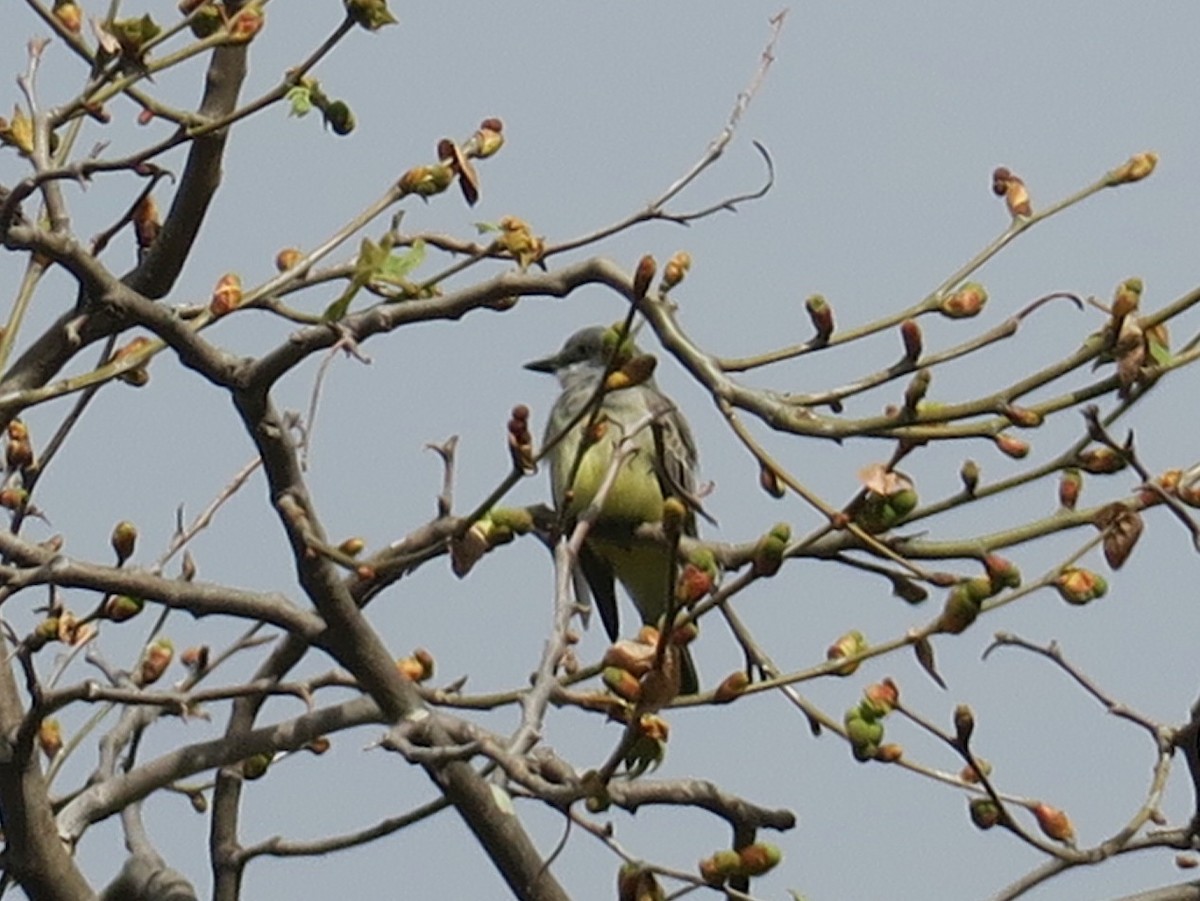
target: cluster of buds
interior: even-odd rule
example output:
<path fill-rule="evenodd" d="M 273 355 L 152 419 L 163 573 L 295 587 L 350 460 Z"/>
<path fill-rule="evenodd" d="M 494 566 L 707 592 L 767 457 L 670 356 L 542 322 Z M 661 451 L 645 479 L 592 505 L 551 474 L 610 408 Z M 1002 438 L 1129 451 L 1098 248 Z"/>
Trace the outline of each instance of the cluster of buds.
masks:
<path fill-rule="evenodd" d="M 118 55 L 126 62 L 141 66 L 148 45 L 162 33 L 162 29 L 148 13 L 138 18 L 114 19 L 97 28 L 100 39 L 100 56 L 105 58 Z"/>
<path fill-rule="evenodd" d="M 954 292 L 941 298 L 938 305 L 938 311 L 943 315 L 952 319 L 962 319 L 974 317 L 982 311 L 988 299 L 988 293 L 982 284 L 977 282 L 968 282 L 960 287 Z"/>
<path fill-rule="evenodd" d="M 513 406 L 507 425 L 507 443 L 514 470 L 525 475 L 530 475 L 536 471 L 536 465 L 534 461 L 533 440 L 529 427 L 530 408 L 522 404 Z"/>
<path fill-rule="evenodd" d="M 237 309 L 243 304 L 244 294 L 240 276 L 235 273 L 227 273 L 219 279 L 213 291 L 208 309 L 214 317 L 222 317 Z"/>
<path fill-rule="evenodd" d="M 151 339 L 145 336 L 137 336 L 123 346 L 116 349 L 107 362 L 109 365 L 118 364 L 127 359 L 141 354 L 151 343 Z M 125 369 L 116 375 L 119 380 L 135 387 L 143 387 L 148 383 L 150 376 L 144 363 L 133 368 Z"/>
<path fill-rule="evenodd" d="M 245 43 L 252 39 L 262 28 L 266 21 L 259 2 L 253 2 L 243 5 L 237 13 L 230 17 L 224 3 L 213 0 L 180 0 L 178 7 L 181 14 L 188 17 L 188 24 L 194 36 L 202 40 L 211 36 L 224 29 L 229 43 Z"/>
<path fill-rule="evenodd" d="M 451 557 L 452 571 L 460 578 L 465 577 L 483 555 L 495 547 L 511 542 L 516 535 L 526 534 L 533 529 L 533 516 L 526 508 L 495 507 L 472 524 L 462 535 L 451 541 Z"/>
<path fill-rule="evenodd" d="M 857 630 L 851 630 L 838 638 L 826 651 L 826 659 L 830 661 L 855 657 L 864 652 L 870 647 L 862 632 Z M 834 674 L 841 676 L 849 676 L 856 672 L 861 662 L 856 660 L 844 664 L 833 670 Z"/>
<path fill-rule="evenodd" d="M 36 461 L 28 429 L 22 420 L 13 418 L 8 425 L 7 430 L 6 457 L 6 466 L 9 473 L 19 472 L 24 476 L 30 475 Z"/>
<path fill-rule="evenodd" d="M 680 648 L 695 639 L 699 630 L 693 622 L 673 629 L 668 636 L 661 667 L 657 669 L 660 632 L 656 627 L 643 625 L 635 638 L 617 641 L 607 649 L 602 661 L 602 681 L 611 692 L 630 704 L 638 704 L 645 708 L 662 707 L 679 694 L 682 665 Z"/>
<path fill-rule="evenodd" d="M 663 268 L 662 276 L 658 288 L 659 293 L 665 294 L 682 282 L 690 270 L 692 263 L 692 256 L 687 251 L 677 251 L 668 261 Z"/>
<path fill-rule="evenodd" d="M 509 215 L 502 218 L 497 225 L 499 233 L 495 241 L 496 247 L 512 256 L 517 262 L 522 271 L 540 260 L 545 250 L 545 244 L 542 237 L 534 235 L 528 223 L 517 217 Z"/>
<path fill-rule="evenodd" d="M 423 648 L 416 648 L 409 657 L 399 658 L 396 662 L 397 669 L 404 678 L 416 683 L 421 683 L 431 678 L 435 671 L 435 661 L 431 653 Z"/>
<path fill-rule="evenodd" d="M 777 846 L 767 843 L 755 843 L 736 850 L 730 849 L 722 850 L 699 862 L 699 874 L 706 884 L 716 887 L 723 885 L 730 879 L 741 879 L 763 875 L 782 861 L 782 852 Z"/>
<path fill-rule="evenodd" d="M 387 7 L 387 0 L 344 0 L 344 4 L 348 17 L 362 28 L 371 31 L 375 31 L 384 26 L 399 22 Z"/>
<path fill-rule="evenodd" d="M 1082 606 L 1105 595 L 1108 587 L 1105 579 L 1093 571 L 1081 568 L 1071 567 L 1062 571 L 1056 578 L 1053 584 L 1064 601 L 1074 606 Z"/>
<path fill-rule="evenodd" d="M 50 642 L 59 641 L 71 647 L 80 645 L 91 639 L 95 633 L 94 627 L 80 621 L 70 610 L 58 608 L 51 611 L 49 615 L 38 624 L 27 638 L 24 643 L 31 652 L 38 650 Z"/>
<path fill-rule="evenodd" d="M 864 691 L 864 698 L 856 705 L 845 712 L 843 719 L 847 738 L 856 761 L 864 762 L 877 759 L 890 762 L 900 759 L 902 752 L 898 745 L 883 743 L 884 731 L 883 719 L 894 709 L 899 700 L 898 686 L 889 678 L 882 682 L 869 685 Z"/>
<path fill-rule="evenodd" d="M 674 595 L 676 603 L 680 608 L 689 609 L 715 589 L 719 576 L 719 569 L 716 558 L 712 551 L 706 548 L 700 548 L 688 554 L 688 558 L 681 568 L 676 582 Z"/>
<path fill-rule="evenodd" d="M 174 646 L 172 641 L 165 637 L 159 637 L 150 643 L 146 648 L 140 661 L 137 675 L 139 684 L 144 686 L 153 684 L 161 678 L 172 661 L 174 654 Z"/>
<path fill-rule="evenodd" d="M 866 489 L 850 513 L 854 523 L 871 534 L 878 534 L 891 529 L 916 508 L 919 498 L 912 480 L 903 474 L 879 463 L 863 468 L 858 477 Z"/>
<path fill-rule="evenodd" d="M 992 190 L 995 195 L 1004 197 L 1010 215 L 1015 218 L 1031 216 L 1032 211 L 1030 197 L 1027 189 L 1022 179 L 1005 167 L 998 167 L 992 173 Z"/>
<path fill-rule="evenodd" d="M 1106 186 L 1117 186 L 1137 182 L 1149 176 L 1154 171 L 1159 158 L 1158 154 L 1152 151 L 1146 151 L 1131 156 L 1124 164 L 1108 173 L 1106 177 Z"/>
<path fill-rule="evenodd" d="M 318 79 L 306 76 L 298 80 L 289 90 L 286 97 L 290 106 L 291 114 L 297 117 L 305 117 L 314 107 L 320 111 L 325 125 L 341 137 L 350 134 L 356 126 L 356 119 L 347 102 L 329 97 L 321 88 Z"/>

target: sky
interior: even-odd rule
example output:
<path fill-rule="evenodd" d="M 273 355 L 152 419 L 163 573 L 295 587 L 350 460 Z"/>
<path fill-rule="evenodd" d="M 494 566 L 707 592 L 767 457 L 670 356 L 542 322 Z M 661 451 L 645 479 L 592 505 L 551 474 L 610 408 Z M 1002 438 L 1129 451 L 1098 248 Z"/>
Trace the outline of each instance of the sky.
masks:
<path fill-rule="evenodd" d="M 819 291 L 832 303 L 839 328 L 862 324 L 920 299 L 1006 227 L 1009 217 L 990 189 L 991 170 L 1004 164 L 1025 179 L 1036 209 L 1063 198 L 1144 149 L 1162 157 L 1152 179 L 1101 194 L 1037 226 L 980 270 L 991 299 L 978 321 L 928 324 L 928 347 L 957 344 L 1052 290 L 1107 299 L 1122 278 L 1141 276 L 1148 310 L 1170 302 L 1200 282 L 1194 243 L 1200 228 L 1200 93 L 1190 67 L 1200 8 L 1188 3 L 1018 2 L 997 6 L 946 1 L 912 5 L 811 2 L 790 9 L 771 66 L 728 151 L 673 207 L 684 212 L 760 187 L 765 171 L 751 141 L 769 148 L 777 180 L 765 198 L 690 225 L 643 225 L 586 250 L 631 268 L 641 255 L 689 251 L 694 267 L 674 295 L 685 334 L 712 353 L 739 357 L 807 339 L 804 297 Z M 249 285 L 268 277 L 280 247 L 311 247 L 378 196 L 407 168 L 430 161 L 439 137 L 465 138 L 489 115 L 505 121 L 506 148 L 480 165 L 482 200 L 469 210 L 455 194 L 405 206 L 404 227 L 474 238 L 474 223 L 517 214 L 551 242 L 590 232 L 640 209 L 698 160 L 756 71 L 777 3 L 392 4 L 402 23 L 373 35 L 357 30 L 315 73 L 328 93 L 351 104 L 359 127 L 344 139 L 274 107 L 235 130 L 211 219 L 169 303 L 202 303 L 221 274 L 236 270 Z M 1042 644 L 1053 640 L 1108 693 L 1166 724 L 1182 723 L 1195 696 L 1196 555 L 1179 523 L 1155 511 L 1132 561 L 1110 578 L 1111 594 L 1083 610 L 1037 592 L 936 648 L 948 691 L 936 688 L 907 654 L 870 662 L 851 678 L 807 683 L 800 690 L 837 718 L 872 680 L 893 676 L 908 703 L 947 728 L 957 702 L 975 707 L 977 751 L 992 762 L 1001 789 L 1066 808 L 1085 845 L 1115 833 L 1145 797 L 1154 750 L 1144 734 L 1113 718 L 1047 661 L 1012 650 L 980 658 L 997 628 Z M 539 432 L 556 387 L 521 364 L 553 351 L 577 327 L 620 319 L 625 301 L 597 288 L 563 299 L 524 297 L 513 309 L 405 328 L 365 345 L 370 364 L 337 358 L 321 393 L 308 475 L 331 536 L 362 535 L 373 548 L 395 540 L 433 516 L 442 470 L 426 444 L 459 435 L 456 509 L 469 510 L 508 472 L 503 426 L 514 403 L 530 404 Z M 1010 835 L 973 829 L 961 793 L 889 766 L 858 764 L 835 736 L 816 737 L 780 696 L 759 695 L 724 708 L 672 712 L 669 754 L 656 776 L 708 778 L 753 802 L 793 809 L 798 828 L 765 838 L 781 846 L 785 863 L 754 886 L 760 898 L 988 898 L 1041 861 Z M 144 565 L 169 541 L 177 506 L 199 512 L 253 453 L 229 401 L 165 357 L 141 391 L 117 385 L 103 392 L 38 490 L 49 521 L 29 533 L 64 531 L 70 555 L 107 560 L 109 528 L 119 518 L 140 524 Z M 552 569 L 543 547 L 526 539 L 498 551 L 461 582 L 438 560 L 377 599 L 369 616 L 398 656 L 429 647 L 446 682 L 469 673 L 469 690 L 521 685 L 535 665 L 551 621 Z M 423 775 L 371 745 L 378 728 L 337 735 L 330 756 L 288 759 L 245 793 L 244 838 L 307 838 L 361 827 L 426 802 L 434 793 Z M 374 846 L 313 860 L 256 861 L 247 872 L 245 897 L 333 896 L 349 885 L 373 885 L 372 897 L 497 898 L 504 887 L 458 820 L 447 813 Z M 784 668 L 810 666 L 848 628 L 881 642 L 934 617 L 940 598 L 909 608 L 878 581 L 829 563 L 798 559 L 735 605 Z M 800 500 L 771 500 L 757 488 L 757 468 L 677 361 L 660 353 L 658 379 L 693 424 L 718 526 L 704 536 L 742 542 L 785 520 L 801 535 L 819 520 Z M 298 595 L 262 480 L 252 479 L 193 546 L 203 578 Z M 936 398 L 962 401 L 1072 352 L 1104 319 L 1059 303 L 1031 318 L 1016 338 L 934 376 Z M 1127 420 L 1152 471 L 1200 459 L 1192 371 L 1158 386 Z M 859 468 L 888 457 L 890 445 L 784 437 L 756 423 L 756 435 L 809 486 L 836 505 L 855 494 Z M 705 815 L 648 809 L 610 819 L 630 853 L 683 869 L 728 843 L 727 831 Z M 253 47 L 247 98 L 267 88 L 339 22 L 340 3 L 269 4 L 267 26 Z M 896 361 L 900 341 L 892 334 L 746 376 L 746 383 L 781 391 L 820 391 Z M 1181 880 L 1170 851 L 1152 851 L 1063 876 L 1027 898 L 1099 898 Z M 207 892 L 206 820 L 173 795 L 148 801 L 145 816 L 162 854 Z M 920 524 L 933 538 L 981 535 L 1054 511 L 1055 485 L 1042 481 L 1002 501 Z M 925 499 L 955 492 L 960 461 L 974 457 L 989 480 L 1021 470 L 987 442 L 930 449 L 905 464 Z M 612 898 L 617 859 L 577 829 L 553 867 L 574 898 Z M 574 713 L 553 713 L 545 741 L 582 769 L 604 761 L 620 730 Z M 45 30 L 22 4 L 10 4 L 0 33 L 1 113 L 15 103 L 26 39 Z M 67 192 L 79 235 L 94 235 L 132 195 L 125 179 L 111 175 Z M 239 314 L 209 332 L 228 350 L 255 355 L 286 339 L 289 324 Z M 741 664 L 737 645 L 714 618 L 693 647 L 702 676 L 713 683 Z M 120 867 L 121 833 L 113 821 L 92 828 L 78 850 L 87 873 L 101 883 Z M 64 102 L 84 75 L 62 45 L 50 45 L 38 76 L 43 103 Z M 146 738 L 145 756 L 219 733 L 225 709 L 211 720 L 166 721 Z M 1079 532 L 1009 552 L 1030 578 L 1058 564 L 1091 536 Z M 163 133 L 134 125 L 135 109 L 114 103 L 114 125 L 87 134 L 119 154 Z M 888 720 L 889 737 L 925 763 L 957 771 L 953 756 L 908 725 Z M 1078 415 L 1069 411 L 1028 436 L 1042 460 L 1082 434 Z M 236 630 L 226 623 L 177 619 L 168 628 L 178 644 L 227 642 Z M 279 386 L 278 404 L 305 412 L 320 359 L 312 359 Z M 548 854 L 565 828 L 560 816 L 522 802 L 534 838 Z M 153 88 L 183 104 L 198 96 L 200 65 L 160 77 Z M 1187 821 L 1192 795 L 1180 760 L 1162 811 L 1172 825 Z M 48 322 L 74 298 L 61 278 L 39 295 L 33 321 Z M 102 634 L 102 652 L 126 666 L 142 633 Z M 50 404 L 27 417 L 42 444 L 67 408 Z M 1122 476 L 1088 482 L 1085 499 L 1122 495 L 1134 483 Z M 546 500 L 543 477 L 520 483 L 513 504 Z M 897 399 L 885 389 L 847 411 L 861 416 Z M 93 767 L 88 747 L 63 773 L 64 786 Z M 21 164 L 10 151 L 0 156 L 0 183 L 21 177 Z M 35 601 L 19 598 L 4 615 L 27 625 Z M 174 5 L 127 2 L 122 9 L 167 17 Z M 3 255 L 0 277 L 15 293 L 20 262 Z M 134 258 L 126 240 L 105 261 L 121 272 Z M 579 651 L 595 660 L 606 643 L 593 627 Z M 517 721 L 507 710 L 482 720 L 503 733 Z M 1176 346 L 1196 332 L 1194 314 L 1173 329 Z M 300 302 L 320 311 L 337 293 L 332 287 Z M 296 702 L 275 702 L 266 716 L 295 716 Z M 246 655 L 224 677 L 240 679 L 254 662 Z M 68 732 L 91 711 L 64 713 Z M 78 660 L 67 677 L 95 676 Z"/>

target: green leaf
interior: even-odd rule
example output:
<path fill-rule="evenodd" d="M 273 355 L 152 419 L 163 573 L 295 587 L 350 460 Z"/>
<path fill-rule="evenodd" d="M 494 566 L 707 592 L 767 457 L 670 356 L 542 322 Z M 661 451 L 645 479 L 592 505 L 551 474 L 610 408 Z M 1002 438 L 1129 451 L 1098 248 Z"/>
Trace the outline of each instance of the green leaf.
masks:
<path fill-rule="evenodd" d="M 1155 364 L 1161 367 L 1165 367 L 1172 363 L 1174 358 L 1169 349 L 1168 345 L 1156 339 L 1152 335 L 1148 337 L 1147 346 L 1150 357 Z"/>
<path fill-rule="evenodd" d="M 290 116 L 303 117 L 309 113 L 313 107 L 312 94 L 308 87 L 301 85 L 296 85 L 287 92 L 286 99 L 290 105 Z"/>
<path fill-rule="evenodd" d="M 415 242 L 413 248 L 406 253 L 393 258 L 391 252 L 395 237 L 389 233 L 378 243 L 363 237 L 350 281 L 345 291 L 322 313 L 322 320 L 334 322 L 344 318 L 353 299 L 361 289 L 375 280 L 392 281 L 386 275 L 394 268 L 402 272 L 418 266 L 424 256 L 424 244 Z M 410 257 L 414 258 L 412 262 L 407 262 Z"/>
<path fill-rule="evenodd" d="M 407 251 L 390 255 L 381 265 L 376 275 L 377 280 L 391 284 L 404 285 L 408 274 L 412 272 L 424 262 L 426 255 L 425 243 L 420 239 L 415 239 L 411 247 Z"/>

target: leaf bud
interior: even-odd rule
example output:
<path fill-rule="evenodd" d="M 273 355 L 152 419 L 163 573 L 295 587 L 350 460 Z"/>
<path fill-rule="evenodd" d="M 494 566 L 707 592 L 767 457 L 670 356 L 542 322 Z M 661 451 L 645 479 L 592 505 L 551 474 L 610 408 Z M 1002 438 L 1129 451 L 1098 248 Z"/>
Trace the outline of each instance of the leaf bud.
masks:
<path fill-rule="evenodd" d="M 974 496 L 980 477 L 980 468 L 976 461 L 970 459 L 965 460 L 960 468 L 960 479 L 967 495 Z"/>
<path fill-rule="evenodd" d="M 1070 567 L 1062 571 L 1053 583 L 1063 600 L 1072 605 L 1081 606 L 1101 597 L 1107 592 L 1107 582 L 1103 577 L 1087 569 Z"/>
<path fill-rule="evenodd" d="M 252 781 L 262 778 L 267 772 L 274 758 L 274 754 L 270 752 L 263 752 L 242 760 L 240 767 L 242 776 L 245 780 Z"/>
<path fill-rule="evenodd" d="M 110 536 L 110 542 L 117 559 L 117 567 L 121 566 L 131 557 L 135 550 L 138 533 L 136 525 L 132 521 L 120 521 L 114 526 Z"/>
<path fill-rule="evenodd" d="M 1117 186 L 1137 182 L 1149 176 L 1155 170 L 1159 157 L 1153 150 L 1136 154 L 1130 157 L 1124 164 L 1108 173 L 1106 179 L 1106 186 Z"/>
<path fill-rule="evenodd" d="M 827 342 L 834 330 L 835 326 L 832 308 L 822 294 L 813 294 L 806 299 L 805 306 L 816 333 L 816 341 L 823 344 Z"/>
<path fill-rule="evenodd" d="M 729 703 L 741 696 L 750 684 L 749 676 L 741 669 L 730 674 L 719 684 L 714 693 L 714 701 L 718 703 Z"/>
<path fill-rule="evenodd" d="M 920 326 L 915 319 L 908 319 L 901 323 L 900 328 L 904 351 L 904 357 L 907 362 L 914 363 L 919 359 L 923 351 L 923 340 Z"/>
<path fill-rule="evenodd" d="M 826 659 L 830 661 L 854 657 L 867 650 L 869 646 L 862 632 L 855 630 L 851 630 L 838 638 L 826 651 Z M 860 661 L 851 661 L 833 670 L 834 674 L 841 676 L 850 676 L 858 669 Z"/>
<path fill-rule="evenodd" d="M 1041 830 L 1047 837 L 1065 844 L 1070 844 L 1074 842 L 1075 834 L 1073 826 L 1068 815 L 1062 810 L 1042 802 L 1037 804 L 1032 808 L 1032 812 Z"/>
<path fill-rule="evenodd" d="M 633 296 L 635 301 L 640 301 L 645 297 L 657 270 L 657 265 L 653 256 L 648 254 L 641 257 L 635 271 L 633 282 Z"/>
<path fill-rule="evenodd" d="M 170 639 L 164 637 L 160 637 L 148 645 L 144 653 L 139 666 L 139 685 L 150 685 L 156 682 L 162 676 L 173 659 L 174 647 Z"/>
<path fill-rule="evenodd" d="M 1110 447 L 1102 446 L 1083 450 L 1078 454 L 1077 461 L 1079 468 L 1088 473 L 1095 474 L 1112 474 L 1125 468 L 1127 462 L 1124 456 Z"/>
<path fill-rule="evenodd" d="M 679 251 L 672 256 L 665 265 L 659 287 L 660 293 L 665 293 L 673 288 L 683 281 L 691 267 L 692 261 L 690 254 L 685 251 Z"/>
<path fill-rule="evenodd" d="M 1014 436 L 1002 433 L 993 437 L 993 440 L 998 449 L 1007 456 L 1014 459 L 1022 459 L 1027 456 L 1030 450 L 1030 446 L 1028 442 Z"/>
<path fill-rule="evenodd" d="M 1000 807 L 989 797 L 975 797 L 969 803 L 969 814 L 974 825 L 980 829 L 985 831 L 999 824 L 1003 818 L 1003 813 Z"/>
<path fill-rule="evenodd" d="M 220 317 L 226 315 L 239 307 L 243 300 L 243 291 L 240 276 L 235 273 L 227 273 L 219 279 L 211 297 L 209 308 L 214 317 Z"/>
<path fill-rule="evenodd" d="M 988 293 L 982 284 L 977 282 L 968 282 L 960 287 L 957 291 L 941 299 L 938 309 L 945 316 L 952 319 L 961 319 L 974 317 L 980 313 L 988 300 Z"/>
<path fill-rule="evenodd" d="M 129 595 L 111 595 L 106 598 L 103 609 L 103 614 L 105 618 L 113 622 L 121 622 L 129 620 L 139 614 L 144 607 L 144 602 L 141 598 Z"/>

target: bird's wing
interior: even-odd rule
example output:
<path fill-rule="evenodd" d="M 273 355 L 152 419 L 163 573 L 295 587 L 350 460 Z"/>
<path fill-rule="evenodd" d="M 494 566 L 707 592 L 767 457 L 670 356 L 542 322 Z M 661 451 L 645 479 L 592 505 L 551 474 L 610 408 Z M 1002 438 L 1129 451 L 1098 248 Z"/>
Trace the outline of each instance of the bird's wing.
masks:
<path fill-rule="evenodd" d="M 652 390 L 648 405 L 657 415 L 652 427 L 656 451 L 656 467 L 663 497 L 676 496 L 689 508 L 690 514 L 685 523 L 684 534 L 691 536 L 697 535 L 695 517 L 697 513 L 715 524 L 711 516 L 704 510 L 696 491 L 698 455 L 688 423 L 671 401 L 657 390 Z"/>

